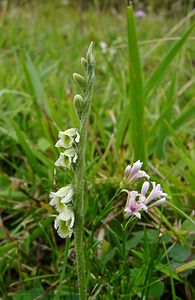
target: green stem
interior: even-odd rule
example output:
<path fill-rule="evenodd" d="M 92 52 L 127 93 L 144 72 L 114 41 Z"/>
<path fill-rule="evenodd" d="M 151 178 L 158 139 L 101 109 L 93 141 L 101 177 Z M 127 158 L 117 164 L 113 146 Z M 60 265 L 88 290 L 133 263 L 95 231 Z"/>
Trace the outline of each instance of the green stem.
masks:
<path fill-rule="evenodd" d="M 83 243 L 84 214 L 83 211 L 84 203 L 84 199 L 83 195 L 84 189 L 84 161 L 85 149 L 87 133 L 87 129 L 86 124 L 82 124 L 81 127 L 80 146 L 79 146 L 77 166 L 75 170 L 75 221 L 74 230 L 75 242 L 77 262 L 77 268 L 79 288 L 80 299 L 85 300 L 87 292 L 86 283 L 86 278 L 85 261 Z"/>
<path fill-rule="evenodd" d="M 85 261 L 83 241 L 84 217 L 84 181 L 85 159 L 85 154 L 87 135 L 87 127 L 90 113 L 91 109 L 91 103 L 93 90 L 94 80 L 94 69 L 93 65 L 89 65 L 87 77 L 87 83 L 86 88 L 84 92 L 84 97 L 86 105 L 85 104 L 85 109 L 82 115 L 80 126 L 80 140 L 78 148 L 78 157 L 77 162 L 75 168 L 75 197 L 74 195 L 75 203 L 75 220 L 74 229 L 75 243 L 77 263 L 77 269 L 79 290 L 80 300 L 86 300 L 87 298 L 86 272 L 85 265 Z"/>

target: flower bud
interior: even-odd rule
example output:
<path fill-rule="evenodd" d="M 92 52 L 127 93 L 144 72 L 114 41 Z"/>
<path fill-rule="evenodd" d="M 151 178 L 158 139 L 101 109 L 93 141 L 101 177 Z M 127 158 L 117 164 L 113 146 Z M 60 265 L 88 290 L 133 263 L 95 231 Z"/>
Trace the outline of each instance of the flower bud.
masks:
<path fill-rule="evenodd" d="M 90 65 L 94 65 L 94 61 L 95 63 L 94 58 L 92 51 L 93 46 L 93 42 L 91 42 L 86 55 L 87 61 Z"/>
<path fill-rule="evenodd" d="M 85 101 L 81 95 L 77 94 L 75 95 L 73 100 L 76 111 L 79 119 L 80 119 L 81 115 L 83 111 L 83 109 L 85 105 Z"/>
<path fill-rule="evenodd" d="M 85 72 L 87 72 L 88 64 L 87 60 L 86 59 L 82 57 L 81 60 L 81 64 Z"/>
<path fill-rule="evenodd" d="M 86 85 L 86 79 L 81 75 L 77 73 L 73 73 L 73 78 L 77 84 L 81 87 L 85 87 Z"/>

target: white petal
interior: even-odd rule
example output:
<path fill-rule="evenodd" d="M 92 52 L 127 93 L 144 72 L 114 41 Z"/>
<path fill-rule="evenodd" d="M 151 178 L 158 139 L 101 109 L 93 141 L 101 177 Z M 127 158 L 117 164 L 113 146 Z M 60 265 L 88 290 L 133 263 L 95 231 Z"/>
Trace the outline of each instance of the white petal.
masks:
<path fill-rule="evenodd" d="M 74 156 L 76 152 L 73 148 L 72 148 L 65 150 L 64 155 L 71 158 L 74 157 Z"/>
<path fill-rule="evenodd" d="M 141 219 L 141 214 L 138 212 L 133 212 L 133 216 L 134 214 L 137 218 Z"/>
<path fill-rule="evenodd" d="M 65 205 L 65 210 L 59 214 L 58 218 L 61 220 L 66 221 L 72 220 L 73 219 L 74 221 L 74 212 L 69 208 Z"/>
<path fill-rule="evenodd" d="M 60 156 L 56 162 L 55 161 L 55 166 L 61 166 L 61 160 Z"/>
<path fill-rule="evenodd" d="M 62 141 L 60 140 L 58 140 L 55 145 L 55 147 L 58 147 L 56 148 L 61 147 L 62 147 Z"/>
<path fill-rule="evenodd" d="M 68 202 L 72 201 L 74 193 L 74 190 L 72 189 L 70 190 L 69 190 L 66 196 L 62 198 L 61 202 L 64 203 L 70 203 Z"/>
<path fill-rule="evenodd" d="M 73 158 L 73 163 L 76 163 L 78 157 L 76 151 L 75 154 Z"/>
<path fill-rule="evenodd" d="M 54 222 L 54 228 L 57 229 L 59 227 L 60 221 L 58 217 L 57 216 Z"/>
<path fill-rule="evenodd" d="M 68 225 L 72 228 L 74 224 L 75 218 L 74 214 L 73 212 L 71 219 L 70 225 Z"/>
<path fill-rule="evenodd" d="M 73 186 L 70 184 L 66 186 L 59 189 L 55 194 L 57 196 L 61 197 L 65 197 L 69 192 L 69 191 L 73 189 Z"/>
<path fill-rule="evenodd" d="M 59 131 L 58 137 L 61 139 L 64 135 L 65 133 L 65 131 Z"/>
<path fill-rule="evenodd" d="M 75 142 L 79 143 L 80 139 L 80 135 L 76 129 L 76 135 Z"/>
<path fill-rule="evenodd" d="M 65 135 L 72 137 L 77 135 L 77 131 L 76 128 L 71 128 L 66 130 L 62 133 Z"/>
<path fill-rule="evenodd" d="M 72 128 L 68 129 L 63 132 L 61 132 L 61 136 L 64 135 L 66 135 L 70 137 L 75 137 L 75 142 L 76 142 L 78 143 L 80 139 L 80 135 L 77 129 L 75 128 Z"/>
<path fill-rule="evenodd" d="M 51 200 L 49 204 L 52 206 L 55 206 L 57 202 L 57 197 L 54 196 Z"/>

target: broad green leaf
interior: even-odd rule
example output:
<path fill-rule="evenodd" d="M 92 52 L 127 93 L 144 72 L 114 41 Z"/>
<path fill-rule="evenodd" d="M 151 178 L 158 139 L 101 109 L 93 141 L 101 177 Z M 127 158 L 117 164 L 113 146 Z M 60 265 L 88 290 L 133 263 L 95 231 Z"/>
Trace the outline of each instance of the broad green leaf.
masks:
<path fill-rule="evenodd" d="M 173 259 L 175 261 L 182 262 L 186 261 L 189 257 L 191 253 L 190 249 L 187 247 L 183 245 L 177 244 L 170 250 L 169 255 L 169 257 Z"/>

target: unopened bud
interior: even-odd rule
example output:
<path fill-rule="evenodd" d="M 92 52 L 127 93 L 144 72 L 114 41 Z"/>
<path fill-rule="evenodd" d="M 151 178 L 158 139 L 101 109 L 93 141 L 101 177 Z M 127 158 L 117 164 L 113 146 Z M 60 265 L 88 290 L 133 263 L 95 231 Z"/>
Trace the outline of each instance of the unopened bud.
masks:
<path fill-rule="evenodd" d="M 80 87 L 85 87 L 86 85 L 86 79 L 81 75 L 77 73 L 73 73 L 73 79 L 74 79 L 77 84 L 78 82 L 78 85 L 82 86 Z"/>
<path fill-rule="evenodd" d="M 94 64 L 94 59 L 92 51 L 93 46 L 93 42 L 91 42 L 89 47 L 87 51 L 86 57 L 89 64 L 92 65 Z"/>
<path fill-rule="evenodd" d="M 75 95 L 73 100 L 76 111 L 77 114 L 79 119 L 81 118 L 81 115 L 83 111 L 83 109 L 85 105 L 85 101 L 81 95 L 77 94 Z"/>
<path fill-rule="evenodd" d="M 88 64 L 87 60 L 86 59 L 82 57 L 81 60 L 81 64 L 85 72 L 87 72 Z"/>

